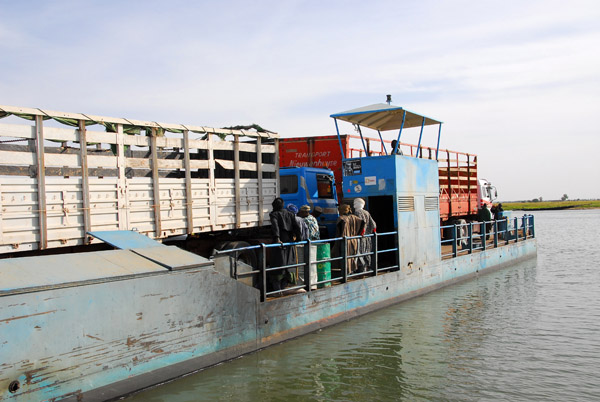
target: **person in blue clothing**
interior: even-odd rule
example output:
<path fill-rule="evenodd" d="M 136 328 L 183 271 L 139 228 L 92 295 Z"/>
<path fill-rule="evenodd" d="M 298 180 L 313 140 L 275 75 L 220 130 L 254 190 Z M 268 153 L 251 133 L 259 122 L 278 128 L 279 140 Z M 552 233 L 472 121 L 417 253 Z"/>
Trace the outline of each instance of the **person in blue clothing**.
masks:
<path fill-rule="evenodd" d="M 292 203 L 289 203 L 286 208 L 295 215 L 295 218 L 297 222 L 300 227 L 300 233 L 301 233 L 299 237 L 297 236 L 295 237 L 295 241 L 303 241 L 308 239 L 309 237 L 309 229 L 305 220 L 300 217 L 298 213 L 298 209 L 296 205 Z"/>
<path fill-rule="evenodd" d="M 303 205 L 300 209 L 298 216 L 303 218 L 308 228 L 309 234 L 309 240 L 319 240 L 320 238 L 319 226 L 317 221 L 315 217 L 310 214 L 310 205 Z"/>

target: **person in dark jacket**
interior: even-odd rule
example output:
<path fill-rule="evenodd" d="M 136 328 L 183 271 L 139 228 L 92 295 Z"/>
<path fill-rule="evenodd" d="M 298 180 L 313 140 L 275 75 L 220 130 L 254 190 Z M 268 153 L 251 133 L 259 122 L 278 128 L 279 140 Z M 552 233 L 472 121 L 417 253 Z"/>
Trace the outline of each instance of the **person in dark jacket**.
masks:
<path fill-rule="evenodd" d="M 391 145 L 391 149 L 390 154 L 393 154 L 395 149 L 397 145 L 397 140 L 392 140 Z M 400 148 L 400 146 L 398 146 L 396 152 L 396 154 L 401 155 L 403 155 L 402 151 Z"/>
<path fill-rule="evenodd" d="M 479 211 L 479 221 L 482 222 L 482 226 L 485 221 L 486 235 L 485 241 L 489 238 L 489 234 L 491 229 L 491 225 L 492 215 L 490 210 L 487 204 L 483 204 L 480 210 Z"/>
<path fill-rule="evenodd" d="M 272 203 L 273 210 L 270 214 L 271 230 L 274 243 L 288 243 L 294 241 L 294 236 L 301 237 L 301 229 L 297 222 L 295 214 L 284 208 L 284 200 L 278 197 Z M 295 264 L 296 260 L 295 248 L 291 246 L 276 247 L 271 249 L 271 267 L 277 267 Z M 287 269 L 269 273 L 267 280 L 271 290 L 280 290 L 286 287 L 292 280 L 290 273 Z"/>
<path fill-rule="evenodd" d="M 301 236 L 298 238 L 297 236 L 295 239 L 296 242 L 307 240 L 309 237 L 309 229 L 306 222 L 298 214 L 299 210 L 295 204 L 290 203 L 286 207 L 286 209 L 293 213 L 295 215 L 296 219 L 297 222 L 301 229 Z"/>
<path fill-rule="evenodd" d="M 494 211 L 494 208 L 492 208 L 492 212 L 494 213 L 494 219 L 498 222 L 497 225 L 497 229 L 499 234 L 499 238 L 503 239 L 505 235 L 506 227 L 507 227 L 504 214 L 504 211 L 501 203 L 498 203 Z"/>

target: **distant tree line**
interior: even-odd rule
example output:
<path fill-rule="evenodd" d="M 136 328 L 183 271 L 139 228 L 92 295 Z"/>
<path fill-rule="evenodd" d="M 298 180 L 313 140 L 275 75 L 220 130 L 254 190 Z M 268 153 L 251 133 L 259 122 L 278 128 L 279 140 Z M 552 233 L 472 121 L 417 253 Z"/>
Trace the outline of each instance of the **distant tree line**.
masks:
<path fill-rule="evenodd" d="M 539 198 L 534 198 L 530 200 L 524 201 L 527 202 L 541 202 L 543 201 L 543 197 L 540 196 Z M 569 197 L 566 193 L 564 194 L 563 194 L 560 200 L 561 201 L 566 201 L 570 198 Z M 578 198 L 577 200 L 579 200 Z"/>

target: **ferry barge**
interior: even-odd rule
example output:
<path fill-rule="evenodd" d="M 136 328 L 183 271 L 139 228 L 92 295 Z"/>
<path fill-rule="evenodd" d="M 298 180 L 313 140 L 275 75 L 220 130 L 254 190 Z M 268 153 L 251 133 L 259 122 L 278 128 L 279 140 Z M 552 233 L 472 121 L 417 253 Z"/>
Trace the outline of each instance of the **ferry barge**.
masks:
<path fill-rule="evenodd" d="M 533 216 L 505 221 L 474 222 L 446 227 L 440 226 L 438 165 L 436 160 L 393 153 L 359 158 L 344 158 L 343 199 L 364 198 L 378 223 L 378 233 L 372 234 L 371 267 L 365 272 L 351 274 L 344 268 L 331 271 L 331 278 L 313 280 L 311 273 L 315 264 L 339 263 L 343 268 L 355 255 L 347 254 L 346 237 L 286 244 L 268 244 L 262 241 L 219 252 L 212 260 L 158 240 L 177 214 L 172 205 L 161 206 L 160 184 L 172 183 L 158 174 L 157 142 L 180 144 L 188 156 L 179 162 L 189 166 L 189 138 L 179 141 L 152 136 L 142 139 L 125 137 L 123 126 L 136 126 L 136 122 L 118 122 L 109 140 L 117 147 L 115 187 L 128 194 L 126 168 L 141 161 L 126 162 L 125 142 L 149 146 L 152 162 L 148 164 L 155 184 L 146 189 L 156 200 L 147 203 L 155 226 L 147 230 L 105 230 L 83 212 L 67 223 L 68 197 L 57 201 L 63 205 L 60 220 L 65 228 L 75 220 L 85 232 L 83 249 L 97 247 L 97 251 L 62 253 L 46 246 L 52 242 L 61 243 L 48 232 L 48 205 L 36 212 L 38 235 L 27 244 L 37 249 L 32 257 L 15 254 L 0 260 L 0 398 L 4 400 L 109 400 L 260 349 L 487 272 L 537 256 Z M 442 123 L 390 105 L 380 104 L 332 115 L 338 128 L 338 120 L 381 131 L 433 125 Z M 9 132 L 32 140 L 34 169 L 31 184 L 39 193 L 45 192 L 44 137 L 40 137 L 42 116 L 31 110 L 37 124 L 25 134 L 11 126 Z M 237 208 L 251 186 L 261 190 L 255 214 L 264 220 L 275 191 L 263 198 L 266 178 L 261 171 L 260 177 L 233 190 L 233 202 Z M 268 289 L 265 280 L 268 272 L 297 269 L 305 281 L 282 291 Z M 269 248 L 296 246 L 304 258 L 293 266 L 275 267 L 268 265 Z M 341 255 L 317 259 L 309 252 L 315 244 L 328 244 L 341 243 Z M 58 116 L 75 121 L 75 137 L 85 145 L 86 116 Z M 0 181 L 3 204 L 28 192 L 23 188 L 6 193 L 7 180 Z M 134 210 L 123 211 L 131 200 L 118 200 L 116 215 L 133 217 Z M 238 136 L 248 133 L 234 132 L 233 165 L 240 165 Z M 207 166 L 212 165 L 213 146 L 199 141 L 193 145 L 207 150 Z M 82 166 L 77 184 L 85 193 L 85 177 L 92 168 Z M 233 211 L 233 227 L 239 228 L 244 212 Z M 186 174 L 187 196 L 198 183 Z M 146 127 L 155 134 L 157 123 L 146 122 Z M 79 161 L 85 161 L 86 147 L 81 146 Z M 261 146 L 260 135 L 249 145 L 256 148 Z M 185 221 L 193 233 L 195 219 Z M 260 159 L 248 162 L 259 170 Z M 88 205 L 93 205 L 94 196 L 88 194 Z M 216 184 L 217 178 L 207 177 L 208 183 Z M 442 232 L 452 233 L 451 238 L 442 238 Z M 7 238 L 6 224 L 0 231 Z M 190 210 L 182 201 L 181 210 Z M 0 152 L 16 152 L 5 147 Z M 172 191 L 170 203 L 177 201 Z"/>

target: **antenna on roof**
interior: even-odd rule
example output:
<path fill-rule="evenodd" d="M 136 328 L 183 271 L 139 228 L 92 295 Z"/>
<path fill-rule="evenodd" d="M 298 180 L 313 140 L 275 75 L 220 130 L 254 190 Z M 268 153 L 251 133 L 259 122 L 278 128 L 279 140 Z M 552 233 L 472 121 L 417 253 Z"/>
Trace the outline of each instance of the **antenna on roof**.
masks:
<path fill-rule="evenodd" d="M 391 104 L 392 100 L 392 98 L 391 94 L 387 94 L 389 95 L 386 95 L 386 102 L 389 104 L 387 105 Z"/>

